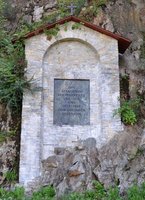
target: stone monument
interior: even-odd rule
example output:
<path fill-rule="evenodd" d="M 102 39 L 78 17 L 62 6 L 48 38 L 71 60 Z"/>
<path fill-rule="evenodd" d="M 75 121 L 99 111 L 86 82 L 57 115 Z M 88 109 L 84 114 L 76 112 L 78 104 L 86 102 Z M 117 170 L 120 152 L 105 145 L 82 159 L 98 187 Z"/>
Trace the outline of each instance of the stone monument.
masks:
<path fill-rule="evenodd" d="M 126 50 L 130 43 L 129 40 L 75 17 L 71 16 L 52 24 L 50 24 L 26 35 L 25 38 L 25 51 L 27 63 L 27 74 L 28 79 L 34 78 L 31 84 L 32 91 L 26 91 L 23 98 L 22 119 L 21 145 L 20 162 L 20 183 L 26 188 L 29 182 L 33 181 L 37 177 L 41 176 L 42 161 L 54 154 L 54 147 L 74 147 L 79 140 L 84 140 L 88 138 L 95 138 L 96 142 L 96 147 L 99 149 L 123 129 L 120 118 L 113 115 L 115 110 L 119 107 L 119 98 L 120 94 L 119 83 L 119 76 L 118 55 Z M 50 30 L 59 24 L 58 35 L 49 39 L 45 33 L 45 29 Z"/>

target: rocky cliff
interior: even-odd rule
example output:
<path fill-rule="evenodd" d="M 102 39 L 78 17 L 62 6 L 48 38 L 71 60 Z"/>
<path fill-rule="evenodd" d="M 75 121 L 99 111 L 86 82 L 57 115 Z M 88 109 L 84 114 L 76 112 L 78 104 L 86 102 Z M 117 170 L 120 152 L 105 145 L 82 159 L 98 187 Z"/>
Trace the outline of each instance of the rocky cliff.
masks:
<path fill-rule="evenodd" d="M 95 153 L 92 159 L 97 160 L 96 164 L 91 170 L 89 165 L 84 165 L 80 153 L 78 157 L 78 162 L 80 166 L 85 166 L 79 168 L 78 164 L 74 165 L 71 161 L 73 171 L 77 172 L 77 182 L 81 182 L 82 174 L 86 174 L 86 172 L 92 173 L 91 181 L 94 177 L 103 183 L 107 187 L 111 184 L 117 183 L 120 187 L 122 191 L 136 180 L 139 184 L 145 180 L 145 99 L 145 0 L 109 0 L 95 6 L 92 1 L 88 1 L 81 5 L 77 14 L 80 17 L 106 29 L 119 34 L 132 40 L 132 43 L 124 55 L 119 55 L 121 81 L 125 81 L 121 85 L 121 95 L 130 98 L 136 98 L 138 95 L 142 100 L 139 109 L 139 119 L 137 124 L 133 126 L 125 126 L 125 131 L 121 136 L 117 135 L 107 146 L 105 146 L 97 153 L 97 159 Z M 7 29 L 14 32 L 24 24 L 31 24 L 39 21 L 44 17 L 48 18 L 48 24 L 52 21 L 51 16 L 49 22 L 49 16 L 55 15 L 58 20 L 61 13 L 57 13 L 60 6 L 56 0 L 9 0 L 6 7 L 5 6 L 4 14 L 8 21 L 6 25 Z M 6 141 L 0 144 L 0 161 L 1 165 L 0 172 L 0 184 L 4 183 L 4 173 L 12 169 L 14 164 L 9 165 L 16 156 L 16 148 L 11 140 L 7 139 Z M 12 121 L 9 111 L 0 106 L 0 125 L 1 131 L 7 131 L 11 125 Z M 54 179 L 54 181 L 51 176 L 52 184 L 58 186 L 60 185 L 67 188 L 67 184 L 64 185 L 63 179 L 59 180 Z M 67 177 L 69 180 L 69 187 L 75 189 L 74 185 L 76 176 L 72 173 L 71 178 Z M 55 172 L 51 169 L 51 174 L 55 174 L 63 172 L 56 166 L 51 167 L 55 168 Z M 45 167 L 49 164 L 45 160 L 44 165 L 44 175 L 48 171 Z M 75 148 L 70 150 L 73 156 L 76 155 Z M 90 154 L 85 153 L 86 159 L 90 159 Z M 68 170 L 67 165 L 62 167 L 62 170 Z M 124 77 L 128 76 L 127 81 Z M 65 149 L 63 159 L 65 158 Z M 80 185 L 79 184 L 77 189 L 79 190 Z M 10 154 L 11 149 L 13 149 L 12 153 Z M 60 192 L 60 187 L 57 188 Z M 89 187 L 90 181 L 87 187 Z"/>

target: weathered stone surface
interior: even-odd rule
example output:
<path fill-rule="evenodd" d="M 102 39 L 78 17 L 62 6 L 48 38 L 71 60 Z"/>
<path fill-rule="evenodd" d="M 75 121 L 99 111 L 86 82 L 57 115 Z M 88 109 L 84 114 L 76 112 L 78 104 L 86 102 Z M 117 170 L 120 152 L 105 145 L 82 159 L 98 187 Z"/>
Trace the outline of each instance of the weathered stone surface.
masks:
<path fill-rule="evenodd" d="M 39 182 L 34 180 L 29 186 L 29 189 L 32 190 L 39 187 L 51 184 L 56 188 L 57 194 L 57 198 L 65 194 L 75 191 L 86 191 L 86 189 L 91 189 L 93 180 L 98 180 L 103 183 L 106 188 L 117 183 L 119 187 L 121 192 L 124 192 L 127 188 L 133 184 L 135 180 L 140 184 L 140 183 L 144 182 L 145 176 L 145 168 L 144 170 L 145 162 L 145 150 L 141 148 L 144 136 L 138 132 L 138 126 L 135 131 L 133 128 L 129 127 L 124 134 L 118 135 L 113 138 L 108 144 L 103 147 L 98 151 L 95 144 L 96 144 L 95 139 L 91 138 L 80 142 L 75 148 L 71 148 L 65 149 L 63 155 L 55 155 L 53 158 L 59 163 L 57 168 L 50 167 L 48 166 L 50 158 L 43 161 L 43 172 L 41 177 L 39 177 Z M 81 145 L 84 148 L 79 151 L 77 147 Z M 91 157 L 91 162 L 89 161 Z"/>
<path fill-rule="evenodd" d="M 16 160 L 17 154 L 15 141 L 9 140 L 8 139 L 5 142 L 1 143 L 0 144 L 0 185 L 4 183 L 5 179 L 5 174 L 9 171 L 11 171 L 14 167 L 15 162 Z"/>
<path fill-rule="evenodd" d="M 36 6 L 34 8 L 33 20 L 34 22 L 37 21 L 35 22 L 40 21 L 41 17 L 42 19 L 43 9 L 43 5 L 42 7 Z"/>
<path fill-rule="evenodd" d="M 142 138 L 140 144 L 140 150 L 143 150 L 141 151 L 145 150 L 145 128 L 143 131 Z"/>
<path fill-rule="evenodd" d="M 144 167 L 143 167 L 145 162 L 144 151 L 145 150 L 139 148 L 141 148 L 142 134 L 139 133 L 138 127 L 137 126 L 135 130 L 131 127 L 125 130 L 124 134 L 116 136 L 110 143 L 102 148 L 99 152 L 99 157 L 100 165 L 97 166 L 94 170 L 95 175 L 97 176 L 100 181 L 104 183 L 105 187 L 108 187 L 113 184 L 117 181 L 121 191 L 123 191 L 134 183 L 134 179 L 135 180 L 139 183 L 143 182 L 144 180 Z"/>
<path fill-rule="evenodd" d="M 98 156 L 98 152 L 96 148 L 96 143 L 95 139 L 91 138 L 88 139 L 80 142 L 84 146 L 83 150 L 78 150 L 77 146 L 73 148 L 66 148 L 63 155 L 55 155 L 50 157 L 42 162 L 43 169 L 42 170 L 42 175 L 39 179 L 38 184 L 35 180 L 29 185 L 28 190 L 34 189 L 33 190 L 39 187 L 47 185 L 52 185 L 56 188 L 57 194 L 58 198 L 59 197 L 69 192 L 76 191 L 83 191 L 92 187 L 92 181 L 96 179 L 93 173 L 93 169 L 98 166 L 99 162 L 100 161 L 96 159 L 92 160 L 95 162 L 89 162 L 90 157 L 90 153 L 92 154 L 92 158 L 96 158 Z M 94 149 L 91 152 L 90 149 Z M 54 166 L 54 163 L 58 164 Z"/>
<path fill-rule="evenodd" d="M 68 176 L 70 177 L 74 176 L 78 176 L 85 173 L 85 171 L 82 163 L 83 162 L 77 161 L 69 168 L 68 172 Z"/>
<path fill-rule="evenodd" d="M 32 16 L 30 15 L 25 15 L 23 18 L 24 22 L 27 22 L 25 23 L 31 24 L 32 20 Z"/>
<path fill-rule="evenodd" d="M 65 151 L 65 148 L 57 147 L 59 148 L 55 147 L 57 148 L 54 148 L 54 153 L 57 155 L 64 155 Z"/>
<path fill-rule="evenodd" d="M 49 168 L 49 167 L 53 168 L 57 168 L 58 167 L 58 163 L 57 158 L 56 156 L 52 156 L 48 158 L 46 163 L 48 163 L 44 165 L 43 163 L 44 168 Z"/>
<path fill-rule="evenodd" d="M 57 1 L 55 0 L 49 0 L 49 1 L 45 6 L 45 8 L 44 6 L 45 11 L 49 9 L 55 8 L 57 5 Z"/>
<path fill-rule="evenodd" d="M 0 131 L 4 131 L 5 132 L 9 131 L 10 127 L 10 126 L 12 123 L 12 121 L 10 109 L 5 107 L 4 105 L 0 104 Z"/>

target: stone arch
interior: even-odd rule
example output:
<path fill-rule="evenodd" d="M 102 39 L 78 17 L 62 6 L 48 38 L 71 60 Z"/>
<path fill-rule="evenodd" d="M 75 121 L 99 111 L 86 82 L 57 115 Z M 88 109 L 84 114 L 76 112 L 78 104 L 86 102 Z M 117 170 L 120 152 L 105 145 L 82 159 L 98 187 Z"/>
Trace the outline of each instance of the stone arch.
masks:
<path fill-rule="evenodd" d="M 83 46 L 87 46 L 93 53 L 94 51 L 94 58 L 95 56 L 97 60 L 100 60 L 100 57 L 95 47 L 91 44 L 88 42 L 79 38 L 72 38 L 68 37 L 67 39 L 67 37 L 59 40 L 57 40 L 48 47 L 43 57 L 43 62 L 44 62 L 47 55 L 50 50 L 57 45 L 63 43 L 67 43 L 67 42 L 71 43 L 69 42 L 75 42 L 73 43 L 77 42 L 83 45 Z"/>
<path fill-rule="evenodd" d="M 47 49 L 43 58 L 43 67 L 42 65 L 43 73 L 43 94 L 43 98 L 42 106 L 43 104 L 42 113 L 42 126 L 43 128 L 42 133 L 43 137 L 42 154 L 42 159 L 46 159 L 49 155 L 53 155 L 54 146 L 58 146 L 62 147 L 66 145 L 72 146 L 77 142 L 79 138 L 81 139 L 85 139 L 90 136 L 91 138 L 93 135 L 88 124 L 88 132 L 85 132 L 86 126 L 79 126 L 80 132 L 85 133 L 82 135 L 77 132 L 77 125 L 72 127 L 65 126 L 65 125 L 60 128 L 58 127 L 53 128 L 53 112 L 54 90 L 54 79 L 86 79 L 90 80 L 90 84 L 94 85 L 97 79 L 99 88 L 101 74 L 100 59 L 99 55 L 94 47 L 90 44 L 80 39 L 72 38 L 66 38 L 55 42 L 51 45 Z M 91 101 L 90 102 L 90 111 L 94 114 L 90 116 L 90 124 L 93 124 L 97 126 L 99 131 L 101 127 L 101 121 L 100 119 L 101 111 L 99 106 L 99 102 L 101 101 L 101 96 L 99 90 L 97 91 L 95 88 L 91 90 L 90 97 Z M 98 93 L 96 95 L 97 98 L 94 101 L 94 93 Z M 55 137 L 56 131 L 57 133 L 57 137 Z M 95 114 L 97 119 L 94 118 Z"/>

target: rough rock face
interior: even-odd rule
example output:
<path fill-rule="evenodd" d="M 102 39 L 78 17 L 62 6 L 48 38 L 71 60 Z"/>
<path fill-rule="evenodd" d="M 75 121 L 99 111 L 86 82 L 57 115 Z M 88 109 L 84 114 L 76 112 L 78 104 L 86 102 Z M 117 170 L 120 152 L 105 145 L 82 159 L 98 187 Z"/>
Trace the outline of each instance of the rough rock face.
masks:
<path fill-rule="evenodd" d="M 42 17 L 46 16 L 47 15 L 51 15 L 55 10 L 56 12 L 57 2 L 56 0 L 18 0 L 20 1 L 14 0 L 7 0 L 7 5 L 4 12 L 5 17 L 9 20 L 8 21 L 7 27 L 8 27 L 13 30 L 18 27 L 17 26 L 17 25 L 22 22 L 30 23 L 40 21 Z"/>
<path fill-rule="evenodd" d="M 0 186 L 3 182 L 4 184 L 5 179 L 5 175 L 7 172 L 12 170 L 14 166 L 15 158 L 16 160 L 16 148 L 15 141 L 9 140 L 4 141 L 6 142 L 0 143 Z"/>
<path fill-rule="evenodd" d="M 49 185 L 53 185 L 56 189 L 57 193 L 58 198 L 59 197 L 64 194 L 66 194 L 73 191 L 83 191 L 92 187 L 92 180 L 96 180 L 95 174 L 93 173 L 94 169 L 98 166 L 99 163 L 98 158 L 98 152 L 96 148 L 96 143 L 95 139 L 91 138 L 90 138 L 86 140 L 78 143 L 78 145 L 74 148 L 66 148 L 68 149 L 60 148 L 56 148 L 54 152 L 55 154 L 56 155 L 50 157 L 42 162 L 42 167 L 43 169 L 42 176 L 40 177 L 28 186 L 29 191 L 41 186 Z"/>
<path fill-rule="evenodd" d="M 4 105 L 0 104 L 0 131 L 9 131 L 10 126 L 12 122 L 11 115 L 11 113 L 9 109 L 6 109 Z"/>
<path fill-rule="evenodd" d="M 144 134 L 140 134 L 140 130 L 136 127 L 135 131 L 132 127 L 128 127 L 126 131 L 122 132 L 124 133 L 120 135 L 118 135 L 110 141 L 107 146 L 104 146 L 99 152 L 99 158 L 100 164 L 94 171 L 95 174 L 102 183 L 104 183 L 105 187 L 109 187 L 111 185 L 117 182 L 122 192 L 136 181 L 139 183 L 144 182 L 145 178 L 145 168 L 144 170 L 145 159 L 144 154 L 145 156 L 145 149 L 144 144 L 145 146 Z"/>
<path fill-rule="evenodd" d="M 42 186 L 52 185 L 56 188 L 57 196 L 58 198 L 64 194 L 75 191 L 84 191 L 87 189 L 91 189 L 93 180 L 98 180 L 103 183 L 106 188 L 110 187 L 112 185 L 117 184 L 122 192 L 136 181 L 140 183 L 144 182 L 145 178 L 145 167 L 144 169 L 145 161 L 145 133 L 141 136 L 138 130 L 134 131 L 130 126 L 126 131 L 127 132 L 122 133 L 111 140 L 109 144 L 105 146 L 99 151 L 96 148 L 96 143 L 95 139 L 91 138 L 84 141 L 79 142 L 75 148 L 63 149 L 65 148 L 55 148 L 55 155 L 50 157 L 42 162 L 43 171 L 42 176 L 33 181 L 28 187 L 28 191 L 30 192 Z"/>

